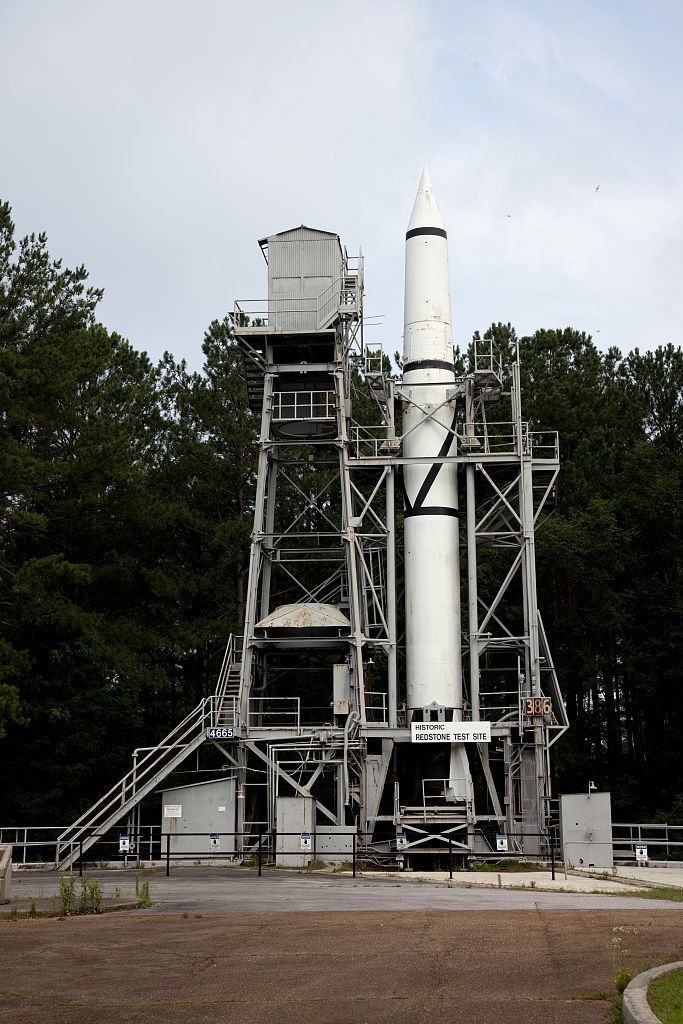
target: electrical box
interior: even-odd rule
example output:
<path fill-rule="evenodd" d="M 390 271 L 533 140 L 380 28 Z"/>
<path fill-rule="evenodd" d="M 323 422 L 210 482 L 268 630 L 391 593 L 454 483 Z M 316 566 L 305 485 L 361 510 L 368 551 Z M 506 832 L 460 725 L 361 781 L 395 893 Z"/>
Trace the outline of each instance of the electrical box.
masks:
<path fill-rule="evenodd" d="M 611 868 L 613 863 L 611 804 L 609 792 L 592 792 L 588 794 L 568 794 L 560 796 L 560 823 L 562 856 L 568 867 Z"/>
<path fill-rule="evenodd" d="M 199 858 L 204 854 L 214 853 L 219 850 L 230 858 L 235 854 L 236 786 L 235 779 L 223 779 L 195 784 L 162 791 L 162 819 L 161 823 L 162 841 L 161 854 L 165 855 L 166 845 L 165 834 L 170 834 L 170 854 L 194 855 Z"/>
<path fill-rule="evenodd" d="M 351 862 L 353 858 L 354 841 L 355 825 L 337 825 L 325 824 L 317 826 L 316 839 L 316 857 L 328 864 L 337 865 L 346 862 Z"/>
<path fill-rule="evenodd" d="M 286 797 L 278 796 L 276 802 L 277 824 L 276 849 L 278 865 L 282 867 L 305 867 L 313 857 L 313 836 L 315 832 L 315 800 L 311 797 Z M 308 836 L 310 840 L 310 848 L 303 847 L 302 836 Z"/>
<path fill-rule="evenodd" d="M 351 675 L 349 667 L 346 663 L 341 664 L 335 664 L 333 667 L 333 711 L 335 715 L 349 714 L 351 691 Z"/>

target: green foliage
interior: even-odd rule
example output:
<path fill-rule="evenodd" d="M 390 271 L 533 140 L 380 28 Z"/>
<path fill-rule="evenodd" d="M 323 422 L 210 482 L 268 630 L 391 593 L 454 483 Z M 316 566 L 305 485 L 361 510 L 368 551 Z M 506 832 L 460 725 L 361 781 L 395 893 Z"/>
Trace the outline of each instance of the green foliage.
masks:
<path fill-rule="evenodd" d="M 143 882 L 138 878 L 136 876 L 135 884 L 135 888 L 137 904 L 137 909 L 147 909 L 153 905 L 153 903 L 150 892 L 150 884 L 148 880 Z"/>
<path fill-rule="evenodd" d="M 544 866 L 531 864 L 531 863 L 514 859 L 504 859 L 504 860 L 485 862 L 476 866 L 473 870 L 478 872 L 489 873 L 510 873 L 529 872 L 530 870 L 539 871 L 546 870 Z"/>
<path fill-rule="evenodd" d="M 664 900 L 672 902 L 683 902 L 683 889 L 674 887 L 660 886 L 639 890 L 638 893 L 639 898 L 658 900 Z"/>
<path fill-rule="evenodd" d="M 683 971 L 678 970 L 669 972 L 656 979 L 649 985 L 647 994 L 650 1007 L 657 1017 L 665 1024 L 683 1024 Z"/>
<path fill-rule="evenodd" d="M 60 876 L 57 909 L 58 913 L 63 916 L 98 914 L 102 912 L 102 887 L 100 882 L 95 880 L 81 879 L 81 889 L 78 895 L 76 888 L 76 878 L 72 875 Z"/>
<path fill-rule="evenodd" d="M 621 996 L 633 977 L 632 973 L 621 966 L 615 974 L 614 983 L 617 991 Z"/>
<path fill-rule="evenodd" d="M 69 820 L 83 810 L 129 767 L 131 748 L 165 734 L 215 683 L 225 643 L 242 619 L 252 511 L 254 431 L 237 354 L 226 324 L 211 324 L 204 343 L 205 373 L 189 374 L 169 356 L 158 367 L 94 320 L 99 291 L 87 287 L 84 267 L 69 272 L 48 257 L 44 235 L 16 242 L 8 206 L 0 206 L 0 700 L 0 731 L 6 775 L 1 808 L 4 820 Z"/>
<path fill-rule="evenodd" d="M 61 876 L 59 880 L 59 892 L 58 896 L 60 907 L 60 912 L 62 916 L 73 916 L 77 911 L 77 905 L 76 884 L 74 876 Z"/>
<path fill-rule="evenodd" d="M 130 749 L 162 737 L 198 700 L 213 690 L 227 636 L 242 629 L 254 498 L 257 426 L 248 406 L 241 359 L 227 319 L 211 322 L 203 342 L 204 368 L 196 374 L 167 354 L 158 365 L 95 320 L 100 291 L 89 286 L 85 268 L 68 269 L 50 257 L 44 234 L 16 241 L 9 206 L 0 203 L 0 737 L 5 778 L 0 791 L 0 814 L 4 820 L 66 822 L 82 811 L 130 767 Z M 479 347 L 492 342 L 510 363 L 519 345 L 524 415 L 536 430 L 559 430 L 562 462 L 555 512 L 541 521 L 536 544 L 540 606 L 573 727 L 556 745 L 556 791 L 583 790 L 588 778 L 611 790 L 614 817 L 682 822 L 683 750 L 681 495 L 683 479 L 683 351 L 671 345 L 624 356 L 615 349 L 601 354 L 587 334 L 568 327 L 518 338 L 511 324 L 497 323 L 476 339 Z M 291 476 L 300 488 L 303 511 L 288 499 L 277 505 L 278 521 L 339 522 L 340 510 L 332 480 L 337 467 L 310 466 L 291 448 Z M 352 375 L 355 423 L 377 424 L 377 411 L 358 372 Z M 508 553 L 482 550 L 480 592 L 486 600 Z M 273 584 L 279 604 L 299 597 L 289 577 L 275 566 Z M 473 360 L 474 348 L 455 357 L 463 372 Z M 504 395 L 494 418 L 509 417 L 509 399 Z M 319 686 L 312 674 L 306 688 Z"/>
<path fill-rule="evenodd" d="M 81 889 L 78 914 L 97 914 L 102 912 L 102 886 L 100 882 L 96 880 L 90 880 L 83 878 L 81 881 Z"/>

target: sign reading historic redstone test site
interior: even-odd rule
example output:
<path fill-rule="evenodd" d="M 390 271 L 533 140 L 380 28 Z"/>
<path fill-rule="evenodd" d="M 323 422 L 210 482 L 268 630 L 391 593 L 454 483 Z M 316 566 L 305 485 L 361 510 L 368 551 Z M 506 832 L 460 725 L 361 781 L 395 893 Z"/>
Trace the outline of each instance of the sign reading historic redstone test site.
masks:
<path fill-rule="evenodd" d="M 488 743 L 491 739 L 491 722 L 457 722 L 411 722 L 411 742 L 416 743 L 444 742 L 455 743 L 480 742 Z"/>

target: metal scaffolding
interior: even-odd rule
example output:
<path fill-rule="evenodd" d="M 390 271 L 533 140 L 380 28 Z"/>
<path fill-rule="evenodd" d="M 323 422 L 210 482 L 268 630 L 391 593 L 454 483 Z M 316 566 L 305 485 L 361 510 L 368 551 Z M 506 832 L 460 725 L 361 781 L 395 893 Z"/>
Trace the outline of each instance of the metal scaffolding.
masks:
<path fill-rule="evenodd" d="M 255 509 L 243 638 L 231 638 L 215 692 L 100 801 L 59 837 L 58 862 L 64 865 L 95 824 L 101 831 L 135 812 L 140 800 L 189 754 L 205 745 L 218 751 L 235 775 L 237 855 L 245 856 L 263 831 L 296 831 L 296 821 L 358 831 L 359 849 L 383 863 L 404 863 L 414 850 L 484 856 L 496 850 L 496 836 L 503 832 L 521 853 L 542 854 L 550 820 L 550 747 L 569 725 L 537 603 L 534 539 L 536 529 L 552 495 L 559 468 L 558 435 L 534 431 L 522 418 L 519 357 L 505 367 L 491 342 L 478 343 L 470 366 L 447 392 L 454 454 L 408 459 L 403 453 L 401 427 L 409 403 L 412 423 L 435 415 L 410 396 L 379 347 L 367 348 L 363 336 L 363 257 L 350 258 L 336 234 L 302 227 L 260 241 L 268 266 L 268 299 L 234 303 L 234 337 L 243 354 L 250 407 L 261 417 Z M 402 476 L 406 464 L 450 462 L 457 466 L 462 580 L 461 621 L 443 622 L 441 628 L 459 633 L 463 662 L 464 722 L 489 723 L 491 741 L 466 744 L 472 783 L 466 799 L 454 796 L 442 757 L 413 743 L 405 693 L 402 546 Z M 437 707 L 425 710 L 436 723 L 447 716 Z M 307 813 L 296 818 L 298 801 Z"/>

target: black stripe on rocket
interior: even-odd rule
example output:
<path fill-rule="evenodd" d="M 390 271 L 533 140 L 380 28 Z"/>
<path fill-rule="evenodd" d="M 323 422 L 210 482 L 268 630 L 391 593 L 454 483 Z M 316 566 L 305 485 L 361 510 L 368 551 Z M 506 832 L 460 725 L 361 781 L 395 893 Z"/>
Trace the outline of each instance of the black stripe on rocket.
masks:
<path fill-rule="evenodd" d="M 421 226 L 408 230 L 406 234 L 406 240 L 410 239 L 410 238 L 422 235 L 429 235 L 442 237 L 447 239 L 447 231 L 443 228 L 431 226 Z"/>
<path fill-rule="evenodd" d="M 426 515 L 446 515 L 459 518 L 461 513 L 458 509 L 440 506 L 425 506 L 424 502 L 441 468 L 444 463 L 434 463 L 430 467 L 424 479 L 413 504 L 411 504 L 405 487 L 405 483 L 402 476 L 402 484 L 405 506 L 404 518 Z M 437 457 L 442 458 L 447 456 L 453 441 L 457 418 L 457 409 L 454 413 L 450 429 L 446 436 L 438 453 Z"/>

